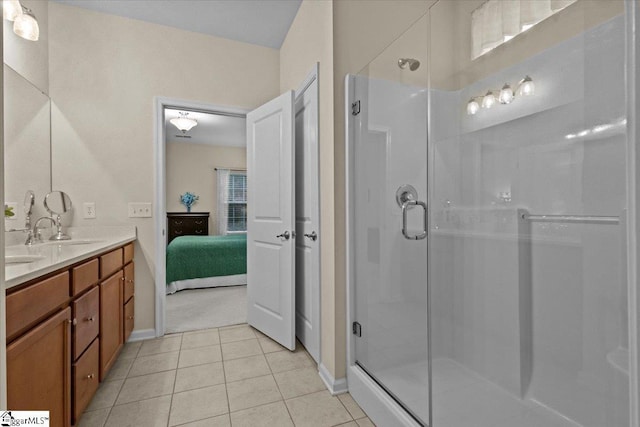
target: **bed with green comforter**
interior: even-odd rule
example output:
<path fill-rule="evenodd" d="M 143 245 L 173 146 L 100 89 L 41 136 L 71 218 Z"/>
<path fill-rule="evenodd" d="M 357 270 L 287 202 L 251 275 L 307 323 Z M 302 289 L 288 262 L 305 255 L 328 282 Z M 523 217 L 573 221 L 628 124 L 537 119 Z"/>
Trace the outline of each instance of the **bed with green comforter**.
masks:
<path fill-rule="evenodd" d="M 185 288 L 195 288 L 246 284 L 246 273 L 247 269 L 246 254 L 246 234 L 232 234 L 223 236 L 181 236 L 173 239 L 166 249 L 166 271 L 167 293 L 172 293 Z"/>

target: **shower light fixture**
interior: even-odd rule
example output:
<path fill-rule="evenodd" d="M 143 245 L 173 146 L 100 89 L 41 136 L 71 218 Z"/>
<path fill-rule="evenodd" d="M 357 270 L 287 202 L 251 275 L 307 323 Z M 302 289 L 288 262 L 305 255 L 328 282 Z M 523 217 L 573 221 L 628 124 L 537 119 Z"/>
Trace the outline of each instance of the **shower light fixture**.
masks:
<path fill-rule="evenodd" d="M 533 95 L 535 92 L 535 85 L 531 77 L 527 76 L 519 82 L 518 87 L 518 94 L 521 96 L 526 96 Z"/>
<path fill-rule="evenodd" d="M 185 133 L 197 125 L 197 120 L 188 117 L 189 112 L 179 112 L 179 117 L 170 119 L 170 123 L 177 127 L 181 132 Z"/>
<path fill-rule="evenodd" d="M 467 105 L 467 114 L 470 115 L 475 115 L 480 109 L 480 105 L 477 100 L 478 98 L 479 97 L 475 97 L 470 99 Z"/>
<path fill-rule="evenodd" d="M 490 89 L 485 95 L 482 100 L 482 108 L 489 109 L 493 107 L 496 103 L 497 102 L 496 98 L 494 94 Z"/>
<path fill-rule="evenodd" d="M 484 96 L 477 96 L 471 97 L 467 104 L 467 115 L 474 115 L 479 111 L 480 106 L 485 109 L 490 109 L 497 103 L 505 105 L 512 103 L 516 97 L 516 93 L 520 96 L 527 96 L 535 94 L 535 86 L 531 77 L 527 75 L 517 84 L 515 92 L 509 83 L 505 83 L 500 91 L 489 89 Z M 495 93 L 499 93 L 497 99 Z M 480 103 L 477 102 L 481 99 Z"/>
<path fill-rule="evenodd" d="M 514 93 L 512 89 L 508 83 L 505 83 L 499 94 L 499 102 L 502 104 L 509 104 L 513 101 L 514 97 Z"/>

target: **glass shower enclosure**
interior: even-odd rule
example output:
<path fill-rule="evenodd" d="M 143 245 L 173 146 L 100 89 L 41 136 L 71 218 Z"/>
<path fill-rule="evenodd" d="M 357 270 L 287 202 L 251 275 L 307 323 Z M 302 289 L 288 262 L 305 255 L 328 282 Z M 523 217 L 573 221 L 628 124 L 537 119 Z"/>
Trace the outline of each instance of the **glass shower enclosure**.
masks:
<path fill-rule="evenodd" d="M 348 378 L 350 391 L 378 425 L 484 426 L 630 426 L 628 318 L 626 264 L 626 175 L 627 125 L 625 78 L 625 10 L 623 1 L 563 0 L 440 0 L 362 71 L 347 77 L 348 254 L 349 314 Z M 519 25 L 513 25 L 516 5 Z"/>

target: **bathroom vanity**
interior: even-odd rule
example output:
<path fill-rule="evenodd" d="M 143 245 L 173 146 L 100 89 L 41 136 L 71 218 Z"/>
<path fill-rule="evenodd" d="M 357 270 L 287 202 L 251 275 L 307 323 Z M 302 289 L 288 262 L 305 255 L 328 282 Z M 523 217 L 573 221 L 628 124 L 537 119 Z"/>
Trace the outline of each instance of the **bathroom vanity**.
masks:
<path fill-rule="evenodd" d="M 96 391 L 99 383 L 105 378 L 134 327 L 134 241 L 136 237 L 135 227 L 102 227 L 90 231 L 69 229 L 72 239 L 65 242 L 47 242 L 32 246 L 18 245 L 6 247 L 7 259 L 6 278 L 8 407 L 17 410 L 49 410 L 51 426 L 74 426 Z M 11 263 L 19 256 L 39 257 L 33 262 Z"/>

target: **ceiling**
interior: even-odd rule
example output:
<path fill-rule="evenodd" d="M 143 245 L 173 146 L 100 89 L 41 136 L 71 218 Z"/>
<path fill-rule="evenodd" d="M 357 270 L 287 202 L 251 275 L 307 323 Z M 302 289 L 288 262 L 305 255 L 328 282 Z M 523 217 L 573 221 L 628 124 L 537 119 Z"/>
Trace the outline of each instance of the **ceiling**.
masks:
<path fill-rule="evenodd" d="M 54 0 L 61 3 L 110 14 L 140 20 L 190 31 L 202 33 L 277 49 L 281 47 L 302 0 Z"/>
<path fill-rule="evenodd" d="M 167 142 L 203 144 L 217 146 L 242 147 L 246 147 L 246 122 L 244 117 L 236 117 L 200 112 L 189 111 L 188 117 L 197 120 L 198 124 L 183 135 L 191 137 L 189 138 L 179 137 L 184 134 L 168 121 L 173 118 L 179 117 L 179 110 L 184 112 L 188 110 L 165 109 L 165 133 Z"/>

